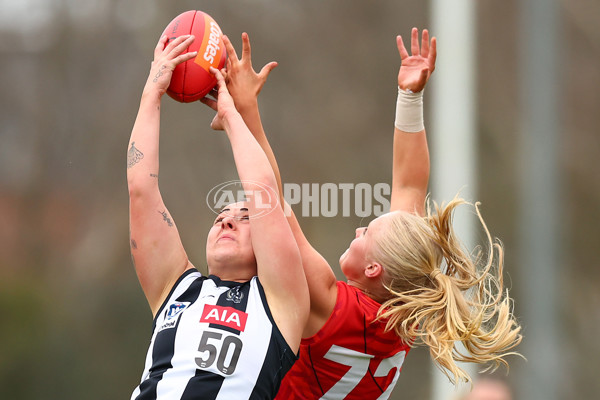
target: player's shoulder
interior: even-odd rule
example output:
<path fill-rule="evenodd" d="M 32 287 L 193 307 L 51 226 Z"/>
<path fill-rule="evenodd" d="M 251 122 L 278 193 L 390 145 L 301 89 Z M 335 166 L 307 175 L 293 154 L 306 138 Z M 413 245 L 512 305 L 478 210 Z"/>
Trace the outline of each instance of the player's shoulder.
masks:
<path fill-rule="evenodd" d="M 338 291 L 337 298 L 338 303 L 344 302 L 349 303 L 355 303 L 361 307 L 365 307 L 371 309 L 378 310 L 382 305 L 370 297 L 360 289 L 342 281 L 337 281 L 337 287 Z"/>

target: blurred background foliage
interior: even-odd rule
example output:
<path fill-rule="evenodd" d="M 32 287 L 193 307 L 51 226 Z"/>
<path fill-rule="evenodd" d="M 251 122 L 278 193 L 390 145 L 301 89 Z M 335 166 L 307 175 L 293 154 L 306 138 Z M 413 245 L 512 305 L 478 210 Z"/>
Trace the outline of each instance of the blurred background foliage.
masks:
<path fill-rule="evenodd" d="M 389 182 L 391 178 L 390 149 L 399 61 L 394 38 L 398 34 L 408 37 L 411 27 L 429 27 L 429 2 L 404 0 L 333 0 L 275 1 L 269 0 L 171 1 L 145 0 L 0 0 L 0 275 L 0 399 L 127 399 L 140 378 L 151 329 L 151 316 L 131 263 L 128 244 L 128 203 L 125 173 L 126 146 L 157 39 L 165 26 L 177 13 L 196 8 L 213 15 L 239 52 L 243 30 L 250 34 L 255 69 L 274 59 L 279 62 L 260 96 L 263 121 L 279 160 L 284 181 L 299 183 Z M 560 98 L 561 114 L 560 159 L 562 201 L 561 238 L 567 251 L 560 272 L 560 306 L 556 313 L 564 342 L 560 365 L 562 398 L 595 398 L 599 392 L 600 271 L 597 252 L 600 235 L 599 133 L 600 119 L 600 4 L 595 0 L 564 0 L 560 2 L 561 43 Z M 490 229 L 505 242 L 507 276 L 519 315 L 519 299 L 526 299 L 527 283 L 514 278 L 524 266 L 516 256 L 519 164 L 517 160 L 520 110 L 517 102 L 520 34 L 517 28 L 518 0 L 477 0 L 477 193 Z M 226 138 L 208 128 L 214 112 L 199 103 L 181 105 L 165 97 L 162 116 L 161 189 L 192 261 L 202 270 L 206 235 L 212 217 L 204 196 L 214 185 L 237 178 Z M 302 219 L 306 234 L 333 266 L 352 238 L 354 229 L 369 220 L 340 216 Z M 431 366 L 426 350 L 414 349 L 406 362 L 393 398 L 428 398 Z M 516 376 L 529 374 L 527 362 L 513 357 L 509 382 L 517 386 Z M 426 93 L 426 117 L 431 113 Z M 439 151 L 432 143 L 432 158 Z"/>

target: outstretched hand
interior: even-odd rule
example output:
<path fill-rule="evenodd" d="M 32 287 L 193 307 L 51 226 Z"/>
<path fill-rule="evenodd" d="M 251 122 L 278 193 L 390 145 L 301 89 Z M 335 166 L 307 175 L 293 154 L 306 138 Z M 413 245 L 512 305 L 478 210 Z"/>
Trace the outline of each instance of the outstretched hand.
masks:
<path fill-rule="evenodd" d="M 437 53 L 435 36 L 429 40 L 429 33 L 427 29 L 422 30 L 422 40 L 419 47 L 418 32 L 418 28 L 413 28 L 411 34 L 411 56 L 405 47 L 401 35 L 397 36 L 397 45 L 402 64 L 398 76 L 398 86 L 403 90 L 409 90 L 415 93 L 419 92 L 423 90 L 430 76 L 434 72 Z"/>
<path fill-rule="evenodd" d="M 221 71 L 227 85 L 228 91 L 234 100 L 237 108 L 240 112 L 242 108 L 253 105 L 257 102 L 257 98 L 265 83 L 270 72 L 278 65 L 277 62 L 268 62 L 258 73 L 253 69 L 251 55 L 251 48 L 248 34 L 244 32 L 242 35 L 242 56 L 240 60 L 231 42 L 227 36 L 223 34 L 223 39 L 228 55 L 226 69 Z M 204 97 L 201 102 L 216 110 L 216 102 L 208 97 Z M 212 91 L 211 95 L 215 97 L 216 93 Z"/>
<path fill-rule="evenodd" d="M 157 44 L 154 51 L 154 59 L 151 64 L 151 70 L 143 92 L 156 90 L 161 97 L 166 91 L 170 84 L 172 74 L 176 66 L 197 56 L 197 52 L 189 52 L 182 54 L 184 50 L 188 48 L 194 40 L 194 36 L 190 35 L 179 36 L 166 45 L 167 36 L 163 35 Z"/>

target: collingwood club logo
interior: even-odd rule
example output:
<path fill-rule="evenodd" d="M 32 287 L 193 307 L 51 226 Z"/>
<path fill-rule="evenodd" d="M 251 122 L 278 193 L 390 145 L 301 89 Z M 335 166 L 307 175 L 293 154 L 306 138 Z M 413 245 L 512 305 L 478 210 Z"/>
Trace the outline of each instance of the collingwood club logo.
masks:
<path fill-rule="evenodd" d="M 226 294 L 226 300 L 238 304 L 242 301 L 244 295 L 241 291 L 240 293 L 240 288 L 241 287 L 237 286 L 235 287 L 230 289 Z"/>

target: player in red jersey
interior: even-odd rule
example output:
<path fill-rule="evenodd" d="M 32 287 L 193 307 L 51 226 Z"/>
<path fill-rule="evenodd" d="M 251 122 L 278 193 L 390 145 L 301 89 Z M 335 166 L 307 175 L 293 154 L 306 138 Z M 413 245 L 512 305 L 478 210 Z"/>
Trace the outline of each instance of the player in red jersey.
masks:
<path fill-rule="evenodd" d="M 433 359 L 454 383 L 471 380 L 455 361 L 506 364 L 504 356 L 520 342 L 520 329 L 510 311 L 510 300 L 504 293 L 502 279 L 502 247 L 492 239 L 476 205 L 476 211 L 488 240 L 490 253 L 474 258 L 463 249 L 452 228 L 453 209 L 467 202 L 456 198 L 443 207 L 426 201 L 429 172 L 429 156 L 423 120 L 422 92 L 435 67 L 437 41 L 424 30 L 419 44 L 419 31 L 414 27 L 411 34 L 411 56 L 406 49 L 401 37 L 397 36 L 397 46 L 402 61 L 398 76 L 398 96 L 394 134 L 391 211 L 375 219 L 366 227 L 357 229 L 355 238 L 340 259 L 340 266 L 348 282 L 337 281 L 329 264 L 307 241 L 293 213 L 288 219 L 300 249 L 311 298 L 311 312 L 304 330 L 299 359 L 284 379 L 277 399 L 296 399 L 344 398 L 349 399 L 387 399 L 392 391 L 407 352 L 412 344 L 426 344 L 429 348 Z M 267 155 L 278 179 L 280 195 L 283 199 L 278 167 L 261 123 L 257 97 L 275 63 L 268 63 L 258 74 L 252 69 L 249 38 L 243 33 L 243 52 L 240 60 L 228 38 L 224 38 L 228 53 L 226 77 L 227 85 L 244 120 Z M 467 355 L 458 354 L 454 344 L 462 340 L 467 350 Z M 204 104 L 214 106 L 213 100 L 205 99 Z"/>
<path fill-rule="evenodd" d="M 329 319 L 318 332 L 302 341 L 300 357 L 285 377 L 277 397 L 279 399 L 293 399 L 297 398 L 318 399 L 327 394 L 336 398 L 357 398 L 368 399 L 387 398 L 399 377 L 400 368 L 410 347 L 401 340 L 395 332 L 386 330 L 385 322 L 376 320 L 381 304 L 374 300 L 358 289 L 338 280 L 337 285 L 337 297 L 333 311 Z"/>

